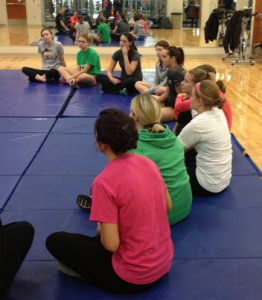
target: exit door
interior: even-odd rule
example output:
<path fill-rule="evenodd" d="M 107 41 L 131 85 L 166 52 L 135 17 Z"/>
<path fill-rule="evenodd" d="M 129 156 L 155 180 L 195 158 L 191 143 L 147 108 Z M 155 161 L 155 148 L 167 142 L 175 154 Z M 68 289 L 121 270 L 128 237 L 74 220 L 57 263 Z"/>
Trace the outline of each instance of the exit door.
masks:
<path fill-rule="evenodd" d="M 7 0 L 6 3 L 7 8 L 7 12 L 8 20 L 12 19 L 21 20 L 21 23 L 25 23 L 27 18 L 26 11 L 26 4 L 25 0 Z"/>

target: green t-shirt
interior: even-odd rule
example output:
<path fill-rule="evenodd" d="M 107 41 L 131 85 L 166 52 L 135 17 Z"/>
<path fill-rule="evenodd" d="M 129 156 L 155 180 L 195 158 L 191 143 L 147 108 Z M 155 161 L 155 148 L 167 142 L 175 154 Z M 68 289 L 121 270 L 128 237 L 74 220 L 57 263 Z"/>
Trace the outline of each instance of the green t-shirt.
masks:
<path fill-rule="evenodd" d="M 88 48 L 86 52 L 82 52 L 81 49 L 77 54 L 77 65 L 81 65 L 80 66 L 82 70 L 87 64 L 91 66 L 87 73 L 91 75 L 96 75 L 101 73 L 100 59 L 99 58 L 98 54 L 94 49 L 90 48 Z"/>
<path fill-rule="evenodd" d="M 111 41 L 110 34 L 110 32 L 108 24 L 104 23 L 100 23 L 100 24 L 97 29 L 98 30 L 98 34 L 101 34 L 101 40 L 103 43 L 107 43 Z"/>
<path fill-rule="evenodd" d="M 172 210 L 168 214 L 169 223 L 172 225 L 186 218 L 190 212 L 192 204 L 192 194 L 189 179 L 184 161 L 184 148 L 180 142 L 167 125 L 162 125 L 166 128 L 165 132 L 159 133 L 152 133 L 147 129 L 143 129 L 139 131 L 139 139 L 137 144 L 137 148 L 130 151 L 131 152 L 148 157 L 156 163 L 160 170 L 169 192 L 172 202 Z"/>

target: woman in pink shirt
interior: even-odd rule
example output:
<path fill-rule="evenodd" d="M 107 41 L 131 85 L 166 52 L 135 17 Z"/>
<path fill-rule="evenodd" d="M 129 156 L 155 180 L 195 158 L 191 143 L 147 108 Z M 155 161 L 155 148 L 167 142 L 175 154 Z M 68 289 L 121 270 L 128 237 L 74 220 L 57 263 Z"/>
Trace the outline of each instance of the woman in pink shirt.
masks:
<path fill-rule="evenodd" d="M 46 245 L 48 250 L 55 258 L 61 271 L 69 275 L 85 279 L 102 288 L 120 294 L 134 294 L 147 290 L 168 273 L 171 267 L 174 252 L 174 248 L 170 235 L 170 229 L 166 213 L 172 208 L 170 197 L 160 172 L 155 163 L 147 158 L 136 154 L 128 153 L 128 151 L 137 147 L 138 134 L 136 128 L 135 121 L 122 111 L 111 108 L 100 112 L 99 116 L 95 123 L 96 148 L 107 156 L 108 164 L 102 172 L 95 178 L 92 188 L 92 206 L 90 220 L 98 223 L 97 229 L 98 235 L 92 238 L 84 235 L 61 232 L 53 233 L 47 238 Z"/>

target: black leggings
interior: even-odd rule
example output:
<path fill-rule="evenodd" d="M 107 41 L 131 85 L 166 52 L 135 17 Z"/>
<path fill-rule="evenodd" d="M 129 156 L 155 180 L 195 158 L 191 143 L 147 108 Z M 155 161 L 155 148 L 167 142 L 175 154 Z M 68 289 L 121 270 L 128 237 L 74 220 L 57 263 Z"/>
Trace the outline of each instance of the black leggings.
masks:
<path fill-rule="evenodd" d="M 114 85 L 109 79 L 107 76 L 108 75 L 100 74 L 98 75 L 96 75 L 96 81 L 100 84 L 102 85 L 102 89 L 107 92 L 115 94 L 118 94 L 120 90 L 126 88 L 129 94 L 132 94 L 137 92 L 134 86 L 137 81 L 139 81 L 139 79 L 129 78 L 122 80 L 120 78 L 116 77 L 114 78 L 117 78 L 121 80 L 121 82 L 117 84 Z"/>
<path fill-rule="evenodd" d="M 5 291 L 9 288 L 25 257 L 31 246 L 33 239 L 34 233 L 34 229 L 30 223 L 24 221 L 20 222 L 13 223 L 3 226 L 0 219 L 0 298 L 4 295 Z"/>
<path fill-rule="evenodd" d="M 46 81 L 49 83 L 54 83 L 52 82 L 58 83 L 60 78 L 60 74 L 59 73 L 56 69 L 44 70 L 35 69 L 33 68 L 23 67 L 22 70 L 23 73 L 29 77 L 29 81 L 32 82 L 37 82 L 36 78 L 35 80 L 36 75 L 40 75 L 41 76 L 45 74 L 46 74 Z"/>
<path fill-rule="evenodd" d="M 196 169 L 188 167 L 187 168 L 187 172 L 190 178 L 190 183 L 193 196 L 202 197 L 208 197 L 216 195 L 218 193 L 213 193 L 205 189 L 200 185 L 196 176 Z"/>
<path fill-rule="evenodd" d="M 120 36 L 122 36 L 118 33 L 113 33 L 111 30 L 110 35 L 111 39 L 119 42 L 120 40 Z"/>
<path fill-rule="evenodd" d="M 150 288 L 154 283 L 142 285 L 133 284 L 125 281 L 118 276 L 115 272 L 112 265 L 112 253 L 106 250 L 101 243 L 99 236 L 91 237 L 79 234 L 75 234 L 64 232 L 58 232 L 50 235 L 46 241 L 46 246 L 49 252 L 59 261 L 80 275 L 82 278 L 90 281 L 101 288 L 119 294 L 134 294 L 142 292 Z"/>

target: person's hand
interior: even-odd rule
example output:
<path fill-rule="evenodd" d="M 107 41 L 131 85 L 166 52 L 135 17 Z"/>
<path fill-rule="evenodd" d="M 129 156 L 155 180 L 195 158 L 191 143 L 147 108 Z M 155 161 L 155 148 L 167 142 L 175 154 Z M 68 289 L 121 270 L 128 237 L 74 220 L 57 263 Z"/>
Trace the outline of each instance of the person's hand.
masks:
<path fill-rule="evenodd" d="M 185 93 L 182 95 L 182 101 L 184 101 L 190 99 L 189 95 Z"/>
<path fill-rule="evenodd" d="M 188 94 L 185 93 L 180 93 L 176 96 L 179 97 L 183 97 Z"/>
<path fill-rule="evenodd" d="M 76 81 L 75 78 L 73 78 L 69 79 L 69 82 L 68 82 L 71 87 L 75 82 Z"/>
<path fill-rule="evenodd" d="M 121 82 L 121 80 L 117 78 L 114 78 L 114 76 L 111 80 L 112 84 L 115 85 Z"/>
<path fill-rule="evenodd" d="M 122 52 L 123 56 L 127 56 L 128 52 L 127 47 L 122 47 Z"/>

